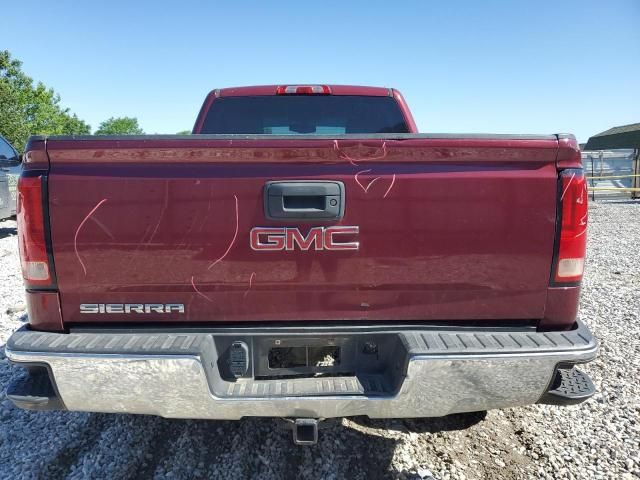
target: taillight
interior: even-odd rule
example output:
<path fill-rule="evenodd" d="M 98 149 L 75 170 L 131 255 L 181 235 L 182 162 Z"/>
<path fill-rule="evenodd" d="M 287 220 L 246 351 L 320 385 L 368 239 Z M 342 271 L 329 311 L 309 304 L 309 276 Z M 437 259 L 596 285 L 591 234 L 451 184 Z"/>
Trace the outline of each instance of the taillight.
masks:
<path fill-rule="evenodd" d="M 47 249 L 43 196 L 44 176 L 21 176 L 18 181 L 17 206 L 18 240 L 23 278 L 27 288 L 54 287 L 53 271 L 50 264 Z"/>
<path fill-rule="evenodd" d="M 290 85 L 288 86 L 278 86 L 276 90 L 276 95 L 328 95 L 332 93 L 328 85 Z"/>
<path fill-rule="evenodd" d="M 586 250 L 588 209 L 587 200 L 587 183 L 582 169 L 567 169 L 560 172 L 559 207 L 559 227 L 554 275 L 554 283 L 568 283 L 575 284 L 582 280 Z"/>

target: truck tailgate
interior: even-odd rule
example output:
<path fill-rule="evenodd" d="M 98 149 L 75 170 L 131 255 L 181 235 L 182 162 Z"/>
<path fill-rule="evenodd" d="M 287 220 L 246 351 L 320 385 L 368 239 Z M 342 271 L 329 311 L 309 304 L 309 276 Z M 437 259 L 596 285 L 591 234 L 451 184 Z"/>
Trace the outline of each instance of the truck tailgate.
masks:
<path fill-rule="evenodd" d="M 543 316 L 551 268 L 556 217 L 557 175 L 555 160 L 558 143 L 555 137 L 444 137 L 421 135 L 371 138 L 239 137 L 204 136 L 168 137 L 49 139 L 47 146 L 50 163 L 48 194 L 53 253 L 64 322 L 186 322 L 354 320 L 409 321 L 538 319 Z M 340 180 L 345 186 L 345 211 L 341 221 L 268 221 L 263 208 L 264 183 L 275 180 Z M 359 250 L 307 250 L 255 251 L 250 244 L 250 231 L 255 227 L 297 227 L 304 236 L 313 226 L 358 226 L 359 232 L 349 239 L 359 242 Z M 134 310 L 124 314 L 121 306 L 106 313 L 81 313 L 80 304 L 131 304 Z M 184 312 L 137 311 L 136 305 L 184 304 Z"/>

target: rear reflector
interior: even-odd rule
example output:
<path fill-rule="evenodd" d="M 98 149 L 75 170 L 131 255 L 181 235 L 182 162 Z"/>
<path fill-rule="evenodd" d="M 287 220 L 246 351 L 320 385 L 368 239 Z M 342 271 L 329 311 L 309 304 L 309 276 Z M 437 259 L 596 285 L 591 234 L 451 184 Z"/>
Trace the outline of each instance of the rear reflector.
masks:
<path fill-rule="evenodd" d="M 328 85 L 290 85 L 288 86 L 278 86 L 276 90 L 276 95 L 328 95 L 332 93 Z"/>
<path fill-rule="evenodd" d="M 24 278 L 30 280 L 49 280 L 49 275 L 48 265 L 46 262 L 30 261 L 26 261 L 23 268 L 24 272 Z"/>
<path fill-rule="evenodd" d="M 17 206 L 18 239 L 23 277 L 27 288 L 53 287 L 53 280 L 47 252 L 43 203 L 43 176 L 21 176 L 18 181 Z"/>
<path fill-rule="evenodd" d="M 559 203 L 560 223 L 559 239 L 557 249 L 557 258 L 554 276 L 555 283 L 573 283 L 580 282 L 583 274 L 586 249 L 588 208 L 587 201 L 587 182 L 581 169 L 568 169 L 561 172 L 560 176 L 561 186 Z"/>

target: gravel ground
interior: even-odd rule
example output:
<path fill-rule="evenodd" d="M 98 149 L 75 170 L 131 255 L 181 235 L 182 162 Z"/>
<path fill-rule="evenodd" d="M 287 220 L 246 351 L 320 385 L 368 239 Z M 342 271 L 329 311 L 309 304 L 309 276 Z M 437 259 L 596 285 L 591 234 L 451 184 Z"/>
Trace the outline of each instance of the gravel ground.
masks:
<path fill-rule="evenodd" d="M 440 419 L 401 421 L 374 421 L 360 418 L 327 424 L 316 447 L 294 447 L 289 434 L 275 420 L 251 419 L 238 422 L 181 421 L 142 416 L 53 412 L 33 413 L 14 408 L 3 392 L 14 371 L 4 356 L 4 345 L 9 335 L 26 320 L 20 275 L 14 220 L 0 223 L 0 478 L 232 478 L 255 477 L 263 479 L 296 477 L 313 478 L 506 478 L 640 478 L 640 388 L 637 380 L 640 362 L 640 250 L 639 246 L 640 202 L 596 203 L 590 207 L 590 232 L 587 273 L 582 294 L 581 314 L 601 341 L 602 348 L 599 359 L 585 367 L 600 391 L 589 403 L 573 407 L 533 406 L 473 415 L 456 415 Z"/>

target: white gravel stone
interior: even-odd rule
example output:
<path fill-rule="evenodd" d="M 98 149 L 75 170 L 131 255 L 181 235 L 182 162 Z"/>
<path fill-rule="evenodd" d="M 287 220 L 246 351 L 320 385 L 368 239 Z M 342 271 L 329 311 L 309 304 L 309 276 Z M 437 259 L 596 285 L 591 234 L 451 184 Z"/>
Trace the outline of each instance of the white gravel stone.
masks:
<path fill-rule="evenodd" d="M 5 398 L 4 389 L 16 371 L 4 357 L 4 345 L 9 335 L 26 321 L 14 221 L 0 221 L 0 478 L 178 478 L 247 478 L 273 479 L 286 477 L 366 479 L 384 477 L 408 479 L 430 478 L 505 479 L 551 478 L 604 479 L 631 479 L 640 477 L 640 384 L 637 380 L 640 369 L 640 202 L 602 203 L 591 204 L 587 269 L 583 287 L 580 314 L 602 343 L 599 359 L 585 367 L 599 389 L 593 400 L 575 407 L 531 406 L 475 415 L 457 415 L 442 419 L 379 421 L 357 418 L 335 423 L 320 431 L 320 441 L 316 447 L 293 447 L 289 433 L 271 419 L 249 419 L 238 422 L 189 421 L 171 420 L 148 416 L 94 414 L 66 412 L 28 412 L 17 409 Z"/>

